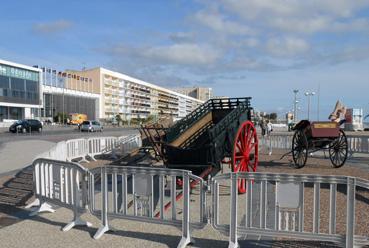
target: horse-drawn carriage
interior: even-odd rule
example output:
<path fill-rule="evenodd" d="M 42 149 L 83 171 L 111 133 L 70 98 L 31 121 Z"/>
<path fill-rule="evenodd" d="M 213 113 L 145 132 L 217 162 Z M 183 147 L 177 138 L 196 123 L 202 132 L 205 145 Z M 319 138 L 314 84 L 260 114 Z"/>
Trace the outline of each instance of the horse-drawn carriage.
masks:
<path fill-rule="evenodd" d="M 329 151 L 329 157 L 333 167 L 338 168 L 344 165 L 346 161 L 348 153 L 348 144 L 346 136 L 343 130 L 340 128 L 339 123 L 333 121 L 321 122 L 311 122 L 307 120 L 303 120 L 294 126 L 295 132 L 292 141 L 292 147 L 291 151 L 294 163 L 296 168 L 301 168 L 305 166 L 309 154 L 322 150 L 323 151 Z"/>

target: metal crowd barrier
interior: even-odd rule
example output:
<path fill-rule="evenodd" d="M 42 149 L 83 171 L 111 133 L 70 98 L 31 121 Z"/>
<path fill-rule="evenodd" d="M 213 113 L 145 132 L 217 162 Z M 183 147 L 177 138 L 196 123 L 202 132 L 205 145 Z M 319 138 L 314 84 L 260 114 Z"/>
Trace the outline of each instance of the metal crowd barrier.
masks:
<path fill-rule="evenodd" d="M 50 212 L 54 211 L 49 204 L 53 204 L 73 210 L 74 220 L 62 229 L 66 231 L 77 225 L 91 225 L 79 218 L 87 209 L 95 216 L 101 219 L 101 226 L 93 237 L 98 240 L 106 231 L 111 229 L 109 220 L 116 218 L 158 224 L 163 224 L 182 228 L 182 238 L 177 247 L 184 247 L 192 242 L 190 229 L 204 227 L 210 218 L 213 228 L 229 236 L 229 247 L 237 247 L 239 236 L 253 235 L 277 238 L 291 238 L 331 242 L 347 247 L 369 245 L 369 237 L 355 235 L 355 221 L 358 217 L 355 207 L 360 199 L 356 194 L 363 191 L 369 191 L 369 181 L 357 178 L 344 176 L 301 175 L 269 173 L 229 173 L 216 176 L 211 181 L 211 207 L 207 210 L 206 197 L 207 185 L 201 178 L 193 175 L 190 171 L 147 167 L 101 167 L 90 171 L 75 163 L 58 161 L 47 159 L 38 159 L 33 162 L 34 176 L 34 190 L 37 200 L 28 206 L 40 205 L 31 215 L 46 211 Z M 238 183 L 246 183 L 246 194 L 238 195 Z M 190 200 L 190 190 L 198 190 L 198 201 Z M 177 179 L 183 179 L 183 188 L 177 188 Z M 345 206 L 337 204 L 338 198 L 345 201 Z M 194 182 L 198 184 L 198 188 L 190 189 Z M 324 195 L 329 196 L 329 201 L 321 200 Z M 226 204 L 227 212 L 222 211 L 222 204 Z M 230 196 L 223 191 L 229 187 Z M 327 219 L 320 218 L 326 212 Z M 341 222 L 344 215 L 345 221 Z M 176 212 L 181 209 L 181 213 Z"/>
<path fill-rule="evenodd" d="M 261 142 L 261 146 L 268 148 L 271 154 L 272 149 L 281 149 L 290 150 L 292 145 L 292 140 L 293 136 L 291 135 L 271 135 L 269 136 L 264 138 L 266 142 Z M 369 137 L 367 136 L 347 136 L 348 144 L 348 148 L 350 156 L 353 156 L 353 154 L 358 153 L 369 153 Z"/>
<path fill-rule="evenodd" d="M 185 170 L 177 170 L 146 167 L 109 167 L 100 168 L 93 170 L 89 180 L 89 185 L 90 209 L 91 213 L 97 216 L 101 216 L 101 221 L 102 225 L 98 230 L 94 236 L 95 240 L 99 238 L 110 229 L 108 218 L 116 218 L 167 225 L 178 227 L 182 227 L 182 237 L 178 247 L 185 247 L 191 242 L 190 227 L 195 228 L 202 228 L 206 222 L 205 212 L 206 206 L 205 195 L 206 191 L 204 181 L 190 172 Z M 190 211 L 191 205 L 196 203 L 190 203 L 190 181 L 197 181 L 199 186 L 199 205 L 200 212 L 197 220 L 190 220 Z M 101 186 L 99 191 L 95 191 L 95 175 L 101 176 Z M 176 184 L 177 178 L 183 179 L 183 188 L 181 193 Z M 100 192 L 100 204 L 101 208 L 97 207 L 97 192 Z M 179 217 L 176 211 L 178 207 L 182 207 L 182 217 Z M 183 193 L 183 200 L 181 205 L 177 201 Z M 166 215 L 165 210 L 169 208 L 172 210 Z M 169 197 L 165 196 L 169 193 Z"/>
<path fill-rule="evenodd" d="M 135 148 L 141 147 L 141 139 L 140 135 L 128 135 L 130 136 L 110 137 L 94 137 L 86 139 L 83 138 L 64 141 L 59 142 L 49 150 L 36 156 L 36 158 L 45 158 L 64 161 L 71 161 L 75 159 L 80 159 L 79 163 L 80 162 L 89 162 L 86 159 L 87 156 L 94 160 L 95 160 L 95 156 L 111 152 L 113 157 L 115 155 L 116 149 L 120 148 L 124 152 L 128 152 Z"/>
<path fill-rule="evenodd" d="M 87 154 L 88 156 L 89 149 L 88 144 L 88 140 L 81 138 L 80 139 L 76 139 L 68 140 L 65 142 L 67 150 L 66 162 L 67 161 L 71 161 L 74 159 L 80 158 L 81 159 L 80 162 L 88 162 L 86 159 Z"/>
<path fill-rule="evenodd" d="M 66 162 L 47 159 L 36 159 L 33 163 L 33 170 L 34 192 L 36 200 L 27 206 L 26 208 L 37 206 L 39 207 L 29 215 L 33 216 L 41 212 L 55 212 L 54 211 L 49 203 L 64 207 L 72 210 L 74 214 L 73 221 L 66 225 L 63 229 L 63 231 L 67 231 L 77 225 L 84 225 L 91 226 L 91 224 L 85 221 L 80 218 L 81 214 L 86 211 L 88 202 L 87 195 L 88 175 L 88 170 L 76 163 Z"/>
<path fill-rule="evenodd" d="M 114 151 L 118 144 L 118 139 L 120 138 L 112 137 L 96 137 L 92 138 L 88 138 L 87 140 L 88 144 L 88 156 L 94 160 L 96 155 L 100 155 L 105 153 Z"/>
<path fill-rule="evenodd" d="M 142 146 L 141 136 L 139 135 L 130 135 L 120 139 L 119 137 L 118 140 L 118 141 L 120 145 L 120 149 L 123 155 L 124 154 L 128 153 L 132 150 L 136 148 L 138 148 Z"/>
<path fill-rule="evenodd" d="M 369 181 L 350 177 L 340 176 L 301 175 L 264 173 L 229 173 L 216 176 L 212 180 L 212 199 L 213 203 L 212 216 L 212 228 L 229 234 L 229 247 L 238 247 L 238 237 L 244 235 L 257 235 L 273 237 L 294 238 L 321 241 L 334 242 L 346 247 L 369 245 L 368 237 L 355 236 L 355 205 L 356 201 L 355 196 L 358 187 L 369 190 Z M 220 209 L 220 203 L 225 201 L 221 199 L 219 187 L 229 184 L 231 194 L 229 204 L 230 218 L 228 223 L 220 223 L 219 219 Z M 337 233 L 337 209 L 344 206 L 337 206 L 337 197 L 346 197 L 346 213 L 345 232 Z M 328 231 L 323 230 L 320 212 L 324 210 L 321 200 L 322 189 L 329 191 L 329 201 L 328 208 L 329 216 Z M 246 183 L 246 195 L 238 195 L 238 183 Z M 310 220 L 307 212 L 312 209 L 312 227 L 307 228 L 306 220 Z M 309 189 L 313 199 L 309 201 L 304 198 Z M 243 224 L 240 220 L 239 210 L 245 213 Z M 267 221 L 272 214 L 272 223 Z M 240 200 L 244 202 L 244 205 L 240 204 Z M 343 196 L 341 195 L 343 189 Z"/>

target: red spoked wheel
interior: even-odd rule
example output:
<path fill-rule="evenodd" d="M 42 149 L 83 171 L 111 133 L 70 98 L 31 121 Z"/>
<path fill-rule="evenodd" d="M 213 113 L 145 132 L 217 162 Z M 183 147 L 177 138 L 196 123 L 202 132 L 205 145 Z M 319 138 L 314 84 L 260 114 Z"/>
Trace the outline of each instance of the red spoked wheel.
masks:
<path fill-rule="evenodd" d="M 257 167 L 258 163 L 258 140 L 256 130 L 252 122 L 250 121 L 246 121 L 241 124 L 236 135 L 233 148 L 232 163 L 232 168 L 233 172 L 256 172 Z M 246 192 L 246 179 L 238 179 L 238 191 L 242 194 Z"/>

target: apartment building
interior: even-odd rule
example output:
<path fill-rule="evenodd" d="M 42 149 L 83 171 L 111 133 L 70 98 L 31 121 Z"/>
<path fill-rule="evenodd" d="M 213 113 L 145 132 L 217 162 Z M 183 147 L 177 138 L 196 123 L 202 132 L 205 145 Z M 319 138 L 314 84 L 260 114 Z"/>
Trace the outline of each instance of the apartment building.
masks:
<path fill-rule="evenodd" d="M 191 87 L 189 88 L 178 88 L 172 89 L 175 91 L 182 94 L 198 99 L 202 101 L 206 101 L 214 97 L 213 96 L 212 88 L 202 87 Z"/>
<path fill-rule="evenodd" d="M 172 116 L 175 120 L 182 118 L 192 111 L 198 106 L 204 102 L 202 101 L 179 93 L 129 76 L 121 73 L 99 67 L 82 71 L 68 71 L 71 73 L 81 76 L 91 78 L 94 83 L 94 89 L 97 89 L 100 95 L 99 116 L 102 119 L 109 119 L 119 114 L 125 121 L 133 118 L 146 118 L 151 115 L 155 117 L 159 117 L 163 115 Z"/>

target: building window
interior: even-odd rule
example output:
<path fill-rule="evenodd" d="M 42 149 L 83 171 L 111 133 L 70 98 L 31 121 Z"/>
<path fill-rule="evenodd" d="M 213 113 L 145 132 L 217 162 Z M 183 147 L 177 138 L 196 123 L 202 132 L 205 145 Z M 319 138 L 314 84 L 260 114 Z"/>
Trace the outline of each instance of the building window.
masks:
<path fill-rule="evenodd" d="M 0 121 L 1 123 L 4 119 L 8 119 L 8 107 L 2 106 L 0 106 Z"/>
<path fill-rule="evenodd" d="M 10 119 L 17 120 L 18 120 L 22 119 L 23 113 L 23 112 L 22 108 L 14 107 L 10 107 L 9 110 L 10 115 Z"/>
<path fill-rule="evenodd" d="M 9 89 L 9 77 L 0 75 L 0 88 L 7 89 Z"/>

